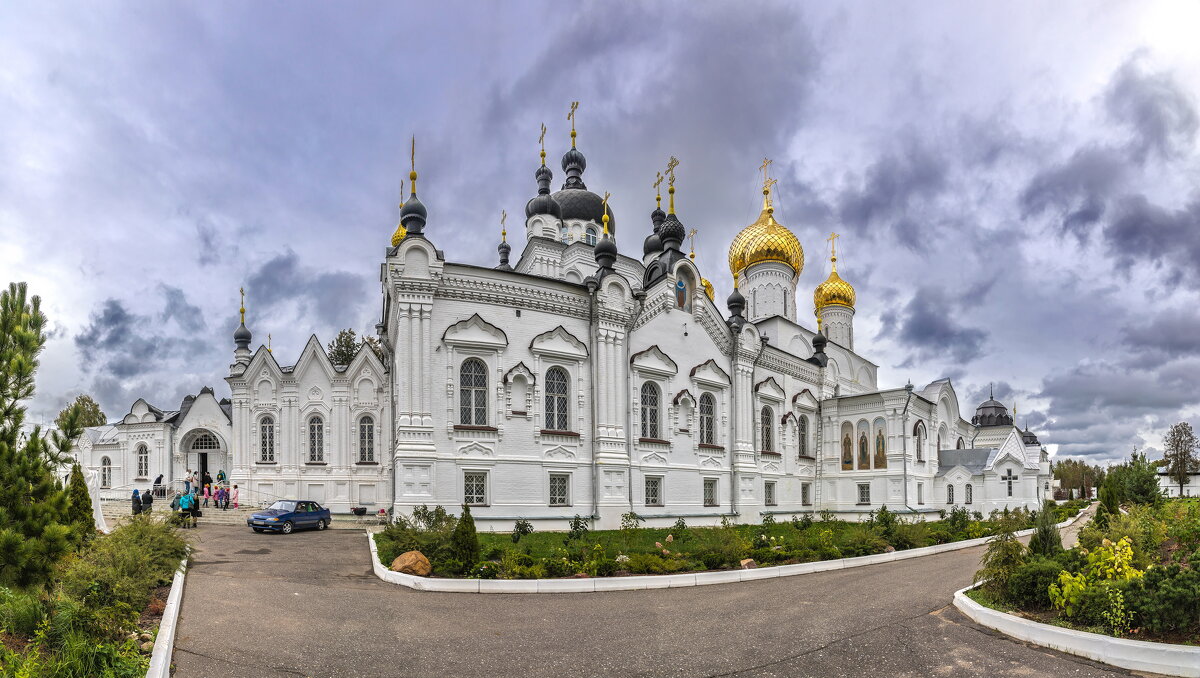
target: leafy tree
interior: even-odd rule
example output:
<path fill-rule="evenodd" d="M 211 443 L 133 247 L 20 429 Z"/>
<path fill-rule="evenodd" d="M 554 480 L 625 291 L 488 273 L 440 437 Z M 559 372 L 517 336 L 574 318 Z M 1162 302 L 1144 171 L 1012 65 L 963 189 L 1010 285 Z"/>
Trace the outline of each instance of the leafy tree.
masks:
<path fill-rule="evenodd" d="M 1171 427 L 1163 439 L 1164 453 L 1164 459 L 1168 476 L 1179 485 L 1180 493 L 1182 497 L 1184 485 L 1188 482 L 1190 474 L 1200 472 L 1200 459 L 1196 454 L 1197 448 L 1200 444 L 1189 422 L 1179 422 Z"/>
<path fill-rule="evenodd" d="M 1052 471 L 1054 478 L 1060 481 L 1060 486 L 1065 490 L 1077 489 L 1082 497 L 1091 497 L 1090 490 L 1101 485 L 1106 475 L 1105 470 L 1097 465 L 1090 465 L 1082 461 L 1074 459 L 1064 459 L 1054 463 Z"/>
<path fill-rule="evenodd" d="M 78 463 L 73 463 L 67 491 L 69 499 L 68 510 L 68 521 L 73 527 L 80 542 L 85 542 L 95 534 L 95 524 L 91 499 L 81 467 Z"/>
<path fill-rule="evenodd" d="M 90 396 L 86 394 L 79 394 L 73 403 L 62 410 L 55 420 L 56 427 L 60 430 L 66 430 L 66 419 L 73 406 L 81 409 L 77 423 L 80 428 L 85 428 L 95 426 L 104 426 L 107 422 L 107 418 L 97 402 Z"/>
<path fill-rule="evenodd" d="M 349 365 L 357 353 L 361 345 L 357 339 L 356 334 L 352 328 L 347 328 L 340 331 L 335 338 L 328 346 L 328 355 L 331 362 L 336 365 Z"/>
<path fill-rule="evenodd" d="M 384 361 L 384 355 L 382 346 L 378 338 L 374 336 L 365 335 L 362 339 L 362 344 L 366 346 L 370 347 L 380 361 Z"/>
<path fill-rule="evenodd" d="M 28 297 L 26 283 L 12 283 L 6 291 L 0 292 L 0 585 L 28 586 L 45 582 L 54 564 L 72 547 L 68 515 L 69 497 L 55 477 L 53 466 L 56 454 L 37 426 L 25 437 L 21 433 L 27 409 L 22 403 L 32 397 L 39 354 L 44 346 L 46 316 L 41 312 L 39 296 Z"/>

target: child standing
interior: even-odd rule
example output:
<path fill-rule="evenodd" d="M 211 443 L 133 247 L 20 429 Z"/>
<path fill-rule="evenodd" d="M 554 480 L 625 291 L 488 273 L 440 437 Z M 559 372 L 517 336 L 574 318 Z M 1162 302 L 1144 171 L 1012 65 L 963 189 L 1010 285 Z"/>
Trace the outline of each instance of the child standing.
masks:
<path fill-rule="evenodd" d="M 202 506 L 206 508 L 209 506 L 209 502 L 211 495 L 211 488 L 209 484 L 205 484 L 203 488 L 203 502 Z"/>
<path fill-rule="evenodd" d="M 235 483 L 231 492 L 231 499 L 234 509 L 238 509 L 239 492 L 238 487 Z"/>

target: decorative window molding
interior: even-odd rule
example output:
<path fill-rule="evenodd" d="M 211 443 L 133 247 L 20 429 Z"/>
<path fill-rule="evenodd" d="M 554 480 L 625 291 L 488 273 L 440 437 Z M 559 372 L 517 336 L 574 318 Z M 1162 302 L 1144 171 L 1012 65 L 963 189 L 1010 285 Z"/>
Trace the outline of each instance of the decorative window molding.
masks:
<path fill-rule="evenodd" d="M 487 412 L 488 408 L 488 398 L 487 394 L 488 382 L 487 365 L 479 358 L 471 357 L 463 361 L 459 368 L 459 387 L 458 391 L 459 415 L 459 424 L 463 426 L 486 426 L 488 422 Z"/>
<path fill-rule="evenodd" d="M 637 371 L 662 377 L 674 376 L 679 371 L 676 363 L 667 356 L 656 344 L 647 349 L 634 354 L 630 358 L 631 367 Z"/>
<path fill-rule="evenodd" d="M 557 358 L 562 360 L 581 361 L 587 358 L 588 354 L 587 345 L 560 325 L 552 330 L 538 335 L 530 342 L 529 347 L 530 352 L 538 356 Z"/>
<path fill-rule="evenodd" d="M 659 440 L 663 439 L 662 433 L 661 390 L 657 383 L 650 381 L 644 381 L 640 388 L 640 431 L 642 439 Z"/>
<path fill-rule="evenodd" d="M 570 418 L 570 380 L 565 369 L 555 366 L 546 371 L 544 399 L 544 430 L 558 432 L 567 432 L 571 431 Z"/>
<path fill-rule="evenodd" d="M 508 346 L 508 338 L 504 331 L 482 319 L 478 314 L 474 314 L 470 318 L 456 323 L 448 327 L 443 334 L 442 341 L 448 345 L 483 349 L 500 350 Z"/>

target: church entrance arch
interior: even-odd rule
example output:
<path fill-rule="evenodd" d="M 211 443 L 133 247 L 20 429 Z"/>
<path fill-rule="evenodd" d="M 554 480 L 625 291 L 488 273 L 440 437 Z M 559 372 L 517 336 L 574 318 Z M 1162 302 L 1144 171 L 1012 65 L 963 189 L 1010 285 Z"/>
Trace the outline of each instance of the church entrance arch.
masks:
<path fill-rule="evenodd" d="M 183 436 L 181 447 L 186 451 L 187 467 L 197 473 L 203 483 L 204 473 L 210 474 L 215 484 L 219 471 L 224 471 L 227 478 L 231 470 L 228 466 L 228 450 L 218 435 L 211 431 L 204 429 L 194 429 Z"/>

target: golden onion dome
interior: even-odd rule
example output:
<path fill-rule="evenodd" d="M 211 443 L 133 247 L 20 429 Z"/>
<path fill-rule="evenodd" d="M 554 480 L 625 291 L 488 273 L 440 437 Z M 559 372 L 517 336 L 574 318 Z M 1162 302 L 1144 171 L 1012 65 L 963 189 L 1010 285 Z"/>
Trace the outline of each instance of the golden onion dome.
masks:
<path fill-rule="evenodd" d="M 804 251 L 798 239 L 789 229 L 774 220 L 773 208 L 764 196 L 764 207 L 757 220 L 742 230 L 733 240 L 729 250 L 729 266 L 732 274 L 737 277 L 747 268 L 758 263 L 768 261 L 776 261 L 786 264 L 794 270 L 797 277 L 802 273 L 804 262 Z"/>
<path fill-rule="evenodd" d="M 829 277 L 814 289 L 814 301 L 816 312 L 828 306 L 833 305 L 841 305 L 853 308 L 856 300 L 856 294 L 853 286 L 838 275 L 836 267 L 836 255 L 830 258 L 833 265 Z"/>
<path fill-rule="evenodd" d="M 406 237 L 407 231 L 401 223 L 395 231 L 391 239 L 391 243 L 394 248 L 396 246 Z"/>
<path fill-rule="evenodd" d="M 704 288 L 705 292 L 709 299 L 715 302 L 715 291 L 713 286 L 711 282 L 706 278 L 702 278 L 701 281 Z"/>

